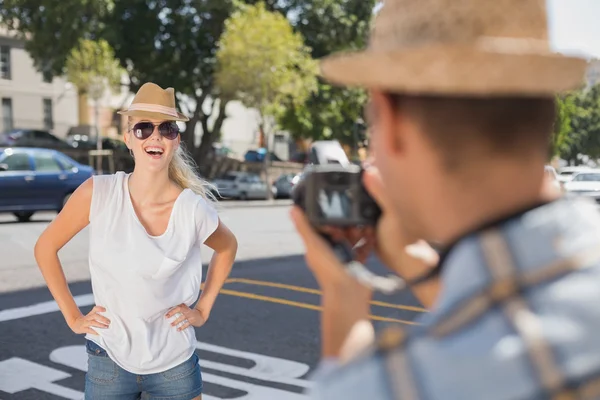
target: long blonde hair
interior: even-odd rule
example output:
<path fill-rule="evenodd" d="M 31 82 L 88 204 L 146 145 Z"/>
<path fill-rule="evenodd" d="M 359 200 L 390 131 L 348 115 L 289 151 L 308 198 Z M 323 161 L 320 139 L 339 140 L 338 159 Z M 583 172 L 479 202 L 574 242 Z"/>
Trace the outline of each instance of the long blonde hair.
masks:
<path fill-rule="evenodd" d="M 187 151 L 183 148 L 181 142 L 178 148 L 177 148 L 168 168 L 169 177 L 172 181 L 183 189 L 188 188 L 198 195 L 202 196 L 206 200 L 212 203 L 217 202 L 213 191 L 217 191 L 214 185 L 196 175 L 195 166 L 195 161 Z"/>
<path fill-rule="evenodd" d="M 184 148 L 182 143 L 180 143 L 169 165 L 168 170 L 169 179 L 181 188 L 191 190 L 202 197 L 208 202 L 216 206 L 217 200 L 213 192 L 217 191 L 216 187 L 209 182 L 199 177 L 196 172 L 194 159 L 191 156 Z M 131 134 L 131 127 L 132 117 L 128 117 L 128 133 Z"/>

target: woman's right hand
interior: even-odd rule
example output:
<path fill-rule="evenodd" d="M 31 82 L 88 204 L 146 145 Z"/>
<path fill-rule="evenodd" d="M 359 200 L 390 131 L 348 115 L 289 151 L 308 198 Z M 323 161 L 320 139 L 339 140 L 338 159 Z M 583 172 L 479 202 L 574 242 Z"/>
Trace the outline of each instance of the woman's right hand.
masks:
<path fill-rule="evenodd" d="M 96 306 L 86 315 L 81 315 L 71 322 L 69 326 L 74 333 L 79 334 L 87 334 L 98 335 L 94 328 L 98 328 L 105 329 L 109 327 L 110 323 L 109 319 L 99 314 L 101 312 L 106 312 L 105 308 L 100 306 Z"/>

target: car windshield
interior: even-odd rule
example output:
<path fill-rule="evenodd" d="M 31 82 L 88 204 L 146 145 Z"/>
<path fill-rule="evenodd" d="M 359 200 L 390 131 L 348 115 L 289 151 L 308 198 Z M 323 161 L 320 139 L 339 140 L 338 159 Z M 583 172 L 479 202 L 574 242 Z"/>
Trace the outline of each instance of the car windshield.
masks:
<path fill-rule="evenodd" d="M 232 181 L 236 180 L 237 176 L 236 174 L 226 174 L 222 176 L 218 179 L 228 181 Z"/>
<path fill-rule="evenodd" d="M 573 181 L 586 182 L 600 182 L 600 173 L 581 173 L 576 175 L 573 179 Z"/>

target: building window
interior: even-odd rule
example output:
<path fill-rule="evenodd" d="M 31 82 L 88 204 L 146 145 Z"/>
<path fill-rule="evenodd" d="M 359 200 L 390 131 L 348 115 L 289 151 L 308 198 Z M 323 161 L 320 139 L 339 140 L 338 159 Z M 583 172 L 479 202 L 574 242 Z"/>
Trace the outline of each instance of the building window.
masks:
<path fill-rule="evenodd" d="M 3 128 L 5 132 L 9 131 L 13 129 L 13 117 L 12 100 L 8 98 L 2 98 L 2 116 Z"/>
<path fill-rule="evenodd" d="M 44 128 L 47 130 L 52 130 L 54 126 L 53 121 L 53 119 L 52 100 L 47 98 L 43 99 L 43 103 L 44 123 Z"/>
<path fill-rule="evenodd" d="M 4 79 L 9 80 L 11 79 L 11 67 L 10 46 L 0 46 L 0 79 Z"/>

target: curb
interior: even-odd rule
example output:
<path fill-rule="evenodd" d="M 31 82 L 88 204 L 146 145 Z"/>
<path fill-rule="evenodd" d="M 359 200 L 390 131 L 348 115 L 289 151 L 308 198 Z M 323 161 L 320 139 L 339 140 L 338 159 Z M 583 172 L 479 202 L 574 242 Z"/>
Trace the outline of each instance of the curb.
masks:
<path fill-rule="evenodd" d="M 291 200 L 285 200 L 263 201 L 260 200 L 256 201 L 218 201 L 219 206 L 225 209 L 230 208 L 255 208 L 278 207 L 288 207 L 294 204 Z"/>

